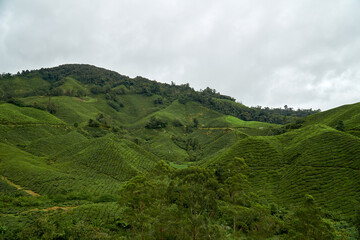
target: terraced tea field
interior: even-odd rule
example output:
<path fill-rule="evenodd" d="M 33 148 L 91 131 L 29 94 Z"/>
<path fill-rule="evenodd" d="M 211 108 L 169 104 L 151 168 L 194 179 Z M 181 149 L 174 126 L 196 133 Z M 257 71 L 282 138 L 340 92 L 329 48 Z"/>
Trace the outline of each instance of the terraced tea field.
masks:
<path fill-rule="evenodd" d="M 360 139 L 349 134 L 338 131 L 322 125 L 315 125 L 277 136 L 263 137 L 248 137 L 240 140 L 227 151 L 202 165 L 209 166 L 240 157 L 244 158 L 249 168 L 247 169 L 249 180 L 259 195 L 264 196 L 268 199 L 286 205 L 299 204 L 299 200 L 306 194 L 312 194 L 325 208 L 345 215 L 354 214 L 353 204 L 360 198 L 360 150 Z"/>

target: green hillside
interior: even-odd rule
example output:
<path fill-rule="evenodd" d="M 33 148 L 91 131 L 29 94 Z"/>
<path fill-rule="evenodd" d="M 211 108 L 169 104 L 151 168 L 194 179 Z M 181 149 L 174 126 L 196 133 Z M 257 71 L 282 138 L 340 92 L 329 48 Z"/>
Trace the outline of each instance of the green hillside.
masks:
<path fill-rule="evenodd" d="M 70 95 L 68 96 L 75 95 L 79 95 L 79 96 L 88 94 L 89 92 L 89 90 L 76 80 L 70 77 L 66 77 L 64 80 L 64 83 L 55 89 L 55 91 L 58 91 L 58 94 L 65 95 Z"/>
<path fill-rule="evenodd" d="M 56 164 L 62 164 L 67 162 L 72 158 L 72 164 L 77 163 L 93 170 L 121 181 L 127 180 L 139 173 L 148 171 L 153 168 L 159 159 L 154 155 L 144 150 L 135 144 L 127 140 L 114 140 L 108 137 L 103 137 L 81 142 L 74 145 L 62 151 L 51 158 Z"/>
<path fill-rule="evenodd" d="M 18 76 L 11 78 L 9 78 L 1 79 L 0 84 L 0 93 L 2 98 L 6 98 L 9 96 L 15 97 L 22 96 L 27 96 L 40 93 L 45 89 L 49 88 L 51 84 L 45 80 L 38 74 L 31 74 L 33 75 L 28 77 L 22 76 Z"/>
<path fill-rule="evenodd" d="M 31 108 L 18 107 L 10 104 L 0 104 L 0 116 L 1 124 L 36 124 L 61 125 L 65 123 L 55 117 L 47 112 L 41 111 L 37 109 Z"/>
<path fill-rule="evenodd" d="M 334 128 L 338 126 L 340 121 L 342 121 L 344 125 L 344 131 L 348 132 L 357 136 L 360 136 L 360 103 L 351 104 L 342 106 L 323 112 L 312 115 L 306 118 L 305 125 L 318 124 L 324 124 Z"/>
<path fill-rule="evenodd" d="M 360 199 L 360 191 L 358 187 L 360 183 L 360 142 L 358 138 L 323 125 L 313 125 L 281 135 L 265 137 L 247 137 L 240 140 L 227 151 L 210 161 L 203 162 L 204 166 L 217 168 L 222 162 L 231 161 L 237 157 L 243 158 L 249 167 L 247 170 L 248 178 L 257 193 L 267 199 L 286 205 L 297 204 L 301 201 L 301 197 L 307 194 L 313 195 L 322 205 L 328 209 L 345 215 L 354 213 L 353 203 Z"/>
<path fill-rule="evenodd" d="M 360 213 L 357 213 L 360 200 L 360 174 L 359 104 L 348 105 L 322 112 L 305 109 L 248 107 L 210 88 L 197 92 L 187 84 L 180 85 L 160 83 L 142 77 L 130 78 L 108 70 L 89 65 L 70 64 L 53 68 L 27 71 L 14 75 L 0 74 L 0 239 L 357 239 Z"/>

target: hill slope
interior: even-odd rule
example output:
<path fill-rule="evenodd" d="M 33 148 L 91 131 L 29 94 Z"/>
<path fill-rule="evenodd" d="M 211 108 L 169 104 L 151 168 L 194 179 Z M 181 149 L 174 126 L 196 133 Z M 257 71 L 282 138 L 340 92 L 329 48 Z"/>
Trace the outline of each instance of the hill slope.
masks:
<path fill-rule="evenodd" d="M 324 124 L 334 128 L 338 126 L 340 121 L 342 121 L 344 125 L 344 131 L 348 132 L 357 136 L 360 136 L 360 103 L 351 104 L 342 106 L 323 112 L 312 115 L 306 118 L 304 125 L 319 124 Z"/>
<path fill-rule="evenodd" d="M 26 71 L 14 76 L 0 75 L 0 219 L 0 239 L 8 226 L 16 230 L 14 236 L 4 235 L 6 239 L 16 239 L 26 226 L 36 229 L 58 222 L 47 229 L 61 228 L 61 222 L 71 223 L 66 230 L 57 232 L 59 239 L 68 233 L 77 234 L 75 226 L 90 232 L 89 238 L 124 238 L 141 233 L 135 229 L 141 221 L 149 221 L 146 228 L 149 238 L 158 238 L 153 227 L 162 224 L 162 217 L 170 219 L 164 231 L 172 231 L 171 224 L 176 222 L 175 233 L 181 222 L 183 238 L 193 231 L 215 239 L 235 238 L 243 235 L 258 239 L 277 235 L 287 238 L 290 227 L 286 225 L 286 219 L 292 219 L 293 208 L 301 208 L 304 195 L 311 194 L 323 208 L 336 216 L 325 221 L 336 222 L 339 236 L 345 231 L 351 232 L 354 227 L 338 221 L 353 219 L 356 205 L 360 199 L 360 174 L 359 104 L 348 105 L 324 112 L 308 110 L 277 109 L 247 107 L 209 88 L 197 92 L 188 85 L 163 84 L 140 77 L 132 79 L 112 71 L 88 65 L 63 65 L 55 68 Z M 47 215 L 42 223 L 34 227 L 31 219 Z M 249 167 L 239 168 L 231 162 L 242 163 L 241 157 Z M 340 120 L 344 122 L 344 131 L 336 130 Z M 152 210 L 141 210 L 150 205 L 155 206 Z M 200 207 L 198 213 L 191 210 Z M 145 192 L 153 198 L 146 198 Z M 292 122 L 286 126 L 281 124 Z"/>
<path fill-rule="evenodd" d="M 353 205 L 360 197 L 360 139 L 349 134 L 338 131 L 323 125 L 313 125 L 281 135 L 265 137 L 246 137 L 240 140 L 228 150 L 212 160 L 202 163 L 208 167 L 222 166 L 222 162 L 231 161 L 236 157 L 244 158 L 249 167 L 248 171 L 249 180 L 257 193 L 283 205 L 298 204 L 304 194 L 312 194 L 325 208 L 345 214 L 353 214 Z"/>

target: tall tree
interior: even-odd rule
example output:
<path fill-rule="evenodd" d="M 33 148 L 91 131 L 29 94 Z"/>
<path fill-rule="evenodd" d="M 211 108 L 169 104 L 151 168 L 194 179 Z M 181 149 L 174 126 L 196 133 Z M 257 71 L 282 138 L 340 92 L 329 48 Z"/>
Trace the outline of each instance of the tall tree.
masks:
<path fill-rule="evenodd" d="M 290 239 L 315 239 L 330 240 L 335 238 L 335 232 L 333 228 L 323 217 L 323 213 L 320 207 L 317 206 L 314 199 L 311 195 L 306 195 L 302 206 L 295 211 L 293 215 L 289 220 L 289 227 L 290 231 L 289 234 Z"/>
<path fill-rule="evenodd" d="M 136 233 L 140 231 L 141 239 L 145 239 L 145 230 L 149 227 L 151 218 L 149 212 L 153 204 L 154 191 L 154 187 L 150 181 L 148 181 L 146 177 L 142 175 L 138 175 L 130 180 L 124 187 L 121 194 L 123 197 L 122 202 L 127 206 L 124 212 L 125 218 L 129 221 L 132 232 L 132 239 L 134 239 Z"/>

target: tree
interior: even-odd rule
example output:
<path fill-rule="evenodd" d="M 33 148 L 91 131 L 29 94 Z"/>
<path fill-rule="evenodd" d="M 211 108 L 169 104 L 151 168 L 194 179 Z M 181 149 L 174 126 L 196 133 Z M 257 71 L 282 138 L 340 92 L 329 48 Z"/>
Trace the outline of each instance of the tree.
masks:
<path fill-rule="evenodd" d="M 359 237 L 360 235 L 360 204 L 358 204 L 357 207 L 355 215 L 354 224 L 358 232 Z"/>
<path fill-rule="evenodd" d="M 126 206 L 124 213 L 125 217 L 129 222 L 132 233 L 132 239 L 134 239 L 136 231 L 141 233 L 141 239 L 145 239 L 145 233 L 146 229 L 150 227 L 150 218 L 149 211 L 154 203 L 153 199 L 154 195 L 154 187 L 150 181 L 148 181 L 146 177 L 142 175 L 138 175 L 131 179 L 124 187 L 122 191 L 123 202 Z"/>
<path fill-rule="evenodd" d="M 213 172 L 207 169 L 203 169 L 198 167 L 189 167 L 178 172 L 176 176 L 180 178 L 180 181 L 177 188 L 174 188 L 180 193 L 176 200 L 179 206 L 183 206 L 188 219 L 187 223 L 191 225 L 192 233 L 192 239 L 194 240 L 199 238 L 199 234 L 207 231 L 209 226 L 207 222 L 209 217 L 214 216 L 217 210 L 216 192 L 218 187 L 218 184 Z"/>
<path fill-rule="evenodd" d="M 225 183 L 226 179 L 230 177 L 232 177 L 239 173 L 243 173 L 246 168 L 248 167 L 243 158 L 235 157 L 222 162 L 220 162 L 215 166 L 216 172 L 215 170 L 215 175 L 219 181 L 221 183 Z"/>
<path fill-rule="evenodd" d="M 335 233 L 333 228 L 323 217 L 324 215 L 320 207 L 317 207 L 314 198 L 310 195 L 306 195 L 303 203 L 301 207 L 297 209 L 294 213 L 290 218 L 288 224 L 290 229 L 289 234 L 290 239 L 321 239 L 328 240 L 334 239 Z"/>
<path fill-rule="evenodd" d="M 163 239 L 164 224 L 167 222 L 166 219 L 169 216 L 165 213 L 167 212 L 166 206 L 167 198 L 167 188 L 170 176 L 174 173 L 174 169 L 165 162 L 166 161 L 160 160 L 150 174 L 151 179 L 153 180 L 154 192 L 154 199 L 153 197 L 154 202 L 153 215 L 156 216 L 155 224 L 159 231 L 158 238 L 161 240 Z"/>
<path fill-rule="evenodd" d="M 343 122 L 344 121 L 340 120 L 337 125 L 336 128 L 336 130 L 341 131 L 345 131 L 345 127 Z"/>
<path fill-rule="evenodd" d="M 194 124 L 194 128 L 197 128 L 199 124 L 199 122 L 197 118 L 194 118 L 193 121 Z"/>
<path fill-rule="evenodd" d="M 157 118 L 154 116 L 153 115 L 150 119 L 150 120 L 145 126 L 146 128 L 151 129 L 156 129 L 165 128 L 167 124 L 167 122 Z"/>
<path fill-rule="evenodd" d="M 163 104 L 164 102 L 162 97 L 160 97 L 156 98 L 153 102 L 155 104 Z"/>
<path fill-rule="evenodd" d="M 5 239 L 5 237 L 4 237 L 7 231 L 7 227 L 3 225 L 0 223 L 0 237 L 1 239 Z"/>
<path fill-rule="evenodd" d="M 179 119 L 174 119 L 172 124 L 173 124 L 174 127 L 182 127 L 183 125 Z"/>
<path fill-rule="evenodd" d="M 246 208 L 241 206 L 230 204 L 225 204 L 220 209 L 223 220 L 226 222 L 229 227 L 232 227 L 233 234 L 234 238 L 237 234 L 238 230 L 244 227 L 245 227 L 247 231 L 247 226 L 242 226 L 246 224 L 242 221 L 241 221 L 243 217 L 249 214 L 248 211 L 250 211 Z"/>
<path fill-rule="evenodd" d="M 236 203 L 236 200 L 239 200 L 238 195 L 244 191 L 248 186 L 248 182 L 246 176 L 240 173 L 238 173 L 235 175 L 230 177 L 225 180 L 225 184 L 226 184 L 228 189 L 230 200 L 232 203 Z"/>
<path fill-rule="evenodd" d="M 99 127 L 99 123 L 92 119 L 89 119 L 88 124 L 88 126 L 93 127 Z"/>
<path fill-rule="evenodd" d="M 51 98 L 50 93 L 48 93 L 49 97 L 48 99 L 48 103 L 46 109 L 49 113 L 54 114 L 56 113 L 56 107 L 54 103 L 52 101 L 51 103 Z"/>

